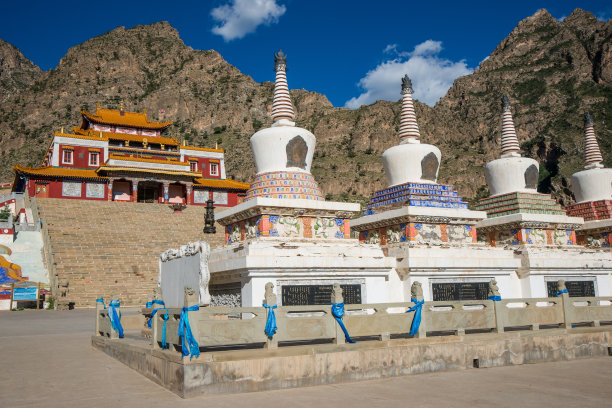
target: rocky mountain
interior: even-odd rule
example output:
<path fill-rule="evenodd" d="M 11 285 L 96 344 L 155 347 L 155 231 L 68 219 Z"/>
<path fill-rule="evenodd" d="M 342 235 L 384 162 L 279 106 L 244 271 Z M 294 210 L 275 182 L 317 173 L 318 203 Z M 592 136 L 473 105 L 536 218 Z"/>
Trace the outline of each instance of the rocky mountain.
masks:
<path fill-rule="evenodd" d="M 12 164 L 38 165 L 50 141 L 53 130 L 80 125 L 80 109 L 94 110 L 96 104 L 117 108 L 123 99 L 128 110 L 147 110 L 152 118 L 175 121 L 169 134 L 199 146 L 214 147 L 217 143 L 226 150 L 228 176 L 249 182 L 255 172 L 249 145 L 249 136 L 260 128 L 269 125 L 273 86 L 271 82 L 257 83 L 226 62 L 216 51 L 193 50 L 182 42 L 177 31 L 166 22 L 127 29 L 121 27 L 71 48 L 55 69 L 42 72 L 11 46 L 0 42 L 0 180 L 12 181 Z M 570 203 L 569 176 L 582 167 L 582 114 L 587 110 L 592 113 L 606 166 L 612 167 L 612 102 L 612 22 L 599 22 L 592 14 L 578 9 L 561 23 L 544 10 L 520 22 L 473 74 L 457 79 L 447 94 L 432 108 L 418 102 L 416 108 L 423 142 L 436 144 L 444 155 L 438 182 L 454 184 L 461 194 L 471 199 L 487 195 L 482 165 L 498 156 L 501 127 L 501 95 L 507 93 L 513 103 L 518 136 L 524 151 L 541 162 L 540 191 L 552 193 L 565 204 Z M 380 156 L 385 149 L 397 143 L 400 103 L 382 101 L 354 110 L 333 107 L 324 95 L 304 90 L 291 90 L 297 113 L 297 123 L 317 135 L 317 147 L 312 171 L 329 199 L 363 202 L 385 183 Z"/>

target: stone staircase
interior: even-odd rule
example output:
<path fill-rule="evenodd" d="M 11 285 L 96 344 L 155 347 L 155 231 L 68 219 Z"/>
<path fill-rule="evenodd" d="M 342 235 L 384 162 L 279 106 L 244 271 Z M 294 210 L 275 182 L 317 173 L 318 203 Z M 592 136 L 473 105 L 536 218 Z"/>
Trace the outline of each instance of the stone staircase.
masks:
<path fill-rule="evenodd" d="M 169 248 L 176 248 L 194 240 L 205 240 L 214 248 L 224 243 L 224 228 L 217 224 L 217 234 L 203 234 L 205 208 L 201 206 L 188 206 L 181 214 L 175 214 L 168 206 L 155 203 L 130 203 L 38 198 L 37 203 L 41 218 L 46 222 L 53 259 L 56 278 L 51 280 L 59 283 L 58 305 L 72 304 L 76 307 L 90 307 L 95 305 L 95 298 L 103 296 L 107 303 L 112 295 L 121 300 L 122 306 L 142 306 L 150 298 L 153 289 L 157 286 L 159 254 Z"/>

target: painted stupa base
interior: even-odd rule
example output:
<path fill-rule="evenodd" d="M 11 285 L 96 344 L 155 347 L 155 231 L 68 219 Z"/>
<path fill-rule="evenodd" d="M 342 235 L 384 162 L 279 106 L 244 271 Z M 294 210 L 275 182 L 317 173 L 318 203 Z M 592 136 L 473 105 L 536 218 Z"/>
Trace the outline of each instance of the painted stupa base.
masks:
<path fill-rule="evenodd" d="M 586 221 L 599 220 L 603 220 L 612 218 L 612 199 L 606 199 L 602 200 L 578 203 L 568 206 L 566 210 L 568 216 L 581 217 Z"/>
<path fill-rule="evenodd" d="M 481 221 L 477 224 L 478 236 L 479 241 L 485 242 L 492 246 L 549 246 L 564 247 L 577 245 L 576 232 L 584 223 L 582 218 L 574 217 L 569 217 L 565 215 L 519 213 L 489 218 Z"/>
<path fill-rule="evenodd" d="M 462 209 L 431 208 L 425 207 L 406 206 L 369 215 L 353 220 L 352 229 L 359 232 L 360 242 L 380 245 L 387 256 L 397 259 L 396 269 L 389 279 L 389 287 L 395 291 L 394 296 L 401 296 L 404 301 L 410 301 L 410 290 L 412 283 L 416 281 L 421 283 L 426 300 L 475 300 L 487 298 L 488 283 L 492 278 L 496 278 L 505 296 L 515 296 L 517 284 L 512 281 L 516 269 L 520 266 L 520 261 L 514 257 L 513 252 L 500 248 L 493 248 L 477 242 L 476 223 L 486 217 L 486 213 Z"/>
<path fill-rule="evenodd" d="M 467 209 L 468 205 L 450 185 L 445 185 L 433 183 L 414 183 L 410 182 L 380 190 L 375 192 L 373 197 L 362 214 L 369 215 L 405 206 L 461 209 Z"/>
<path fill-rule="evenodd" d="M 350 219 L 359 209 L 359 204 L 306 200 L 293 200 L 256 197 L 223 212 L 217 221 L 226 228 L 226 245 L 212 251 L 209 262 L 211 277 L 210 293 L 215 296 L 239 298 L 241 306 L 260 306 L 262 292 L 267 281 L 274 283 L 280 304 L 288 305 L 329 304 L 332 284 L 338 281 L 344 288 L 345 303 L 386 302 L 400 300 L 388 296 L 388 278 L 395 265 L 395 259 L 386 257 L 379 245 L 365 245 L 354 239 L 350 239 Z"/>
<path fill-rule="evenodd" d="M 249 190 L 248 189 L 246 200 L 249 200 L 258 197 L 282 199 L 302 199 L 322 201 L 324 198 L 315 179 L 310 173 L 285 171 L 270 172 L 257 175 Z"/>
<path fill-rule="evenodd" d="M 589 249 L 582 246 L 562 247 L 557 248 L 532 246 L 524 246 L 514 249 L 515 256 L 521 260 L 521 266 L 517 271 L 520 282 L 521 296 L 525 298 L 542 297 L 555 297 L 558 280 L 565 280 L 570 297 L 612 296 L 610 275 L 612 271 L 612 259 L 608 250 L 596 249 Z"/>
<path fill-rule="evenodd" d="M 497 217 L 520 213 L 531 214 L 565 215 L 565 210 L 548 194 L 522 192 L 514 192 L 480 199 L 475 207 L 476 210 L 482 211 L 486 211 L 488 218 Z"/>
<path fill-rule="evenodd" d="M 609 251 L 612 247 L 612 218 L 608 219 L 586 221 L 582 227 L 576 231 L 577 241 L 578 245 L 583 245 L 590 248 L 603 248 Z"/>

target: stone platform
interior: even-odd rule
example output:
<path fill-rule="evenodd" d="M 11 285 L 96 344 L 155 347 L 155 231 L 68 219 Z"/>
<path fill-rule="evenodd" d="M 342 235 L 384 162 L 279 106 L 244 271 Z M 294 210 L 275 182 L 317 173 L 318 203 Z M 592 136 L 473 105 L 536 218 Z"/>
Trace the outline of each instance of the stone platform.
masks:
<path fill-rule="evenodd" d="M 92 337 L 93 347 L 120 361 L 160 385 L 184 398 L 205 394 L 235 393 L 348 382 L 422 373 L 558 361 L 609 355 L 612 336 L 612 327 L 602 327 L 480 334 L 419 339 L 397 339 L 386 341 L 371 341 L 342 345 L 330 344 L 269 349 L 220 351 L 201 354 L 199 358 L 190 361 L 173 352 L 152 349 L 148 341 L 133 339 L 113 340 L 96 336 Z"/>

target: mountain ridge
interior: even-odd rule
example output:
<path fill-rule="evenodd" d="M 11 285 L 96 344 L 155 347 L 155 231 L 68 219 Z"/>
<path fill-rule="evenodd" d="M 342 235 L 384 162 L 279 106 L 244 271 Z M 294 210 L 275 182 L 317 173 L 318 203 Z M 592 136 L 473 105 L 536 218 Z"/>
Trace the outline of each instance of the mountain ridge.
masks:
<path fill-rule="evenodd" d="M 42 71 L 7 42 L 0 42 L 0 69 L 3 60 L 12 61 L 10 70 L 0 70 L 0 179 L 11 181 L 13 164 L 38 165 L 55 130 L 79 125 L 81 109 L 94 110 L 96 103 L 115 109 L 123 99 L 128 110 L 146 109 L 154 120 L 170 120 L 176 123 L 168 133 L 195 145 L 211 147 L 218 143 L 226 152 L 228 176 L 249 183 L 255 171 L 248 138 L 258 129 L 271 124 L 272 82 L 257 83 L 227 62 L 214 50 L 194 50 L 183 43 L 177 30 L 166 22 L 129 28 L 119 27 L 70 48 L 54 69 Z M 437 145 L 443 153 L 439 182 L 454 185 L 463 196 L 474 199 L 487 195 L 483 169 L 485 163 L 499 156 L 499 140 L 501 129 L 501 95 L 507 93 L 512 101 L 518 136 L 525 154 L 541 161 L 540 190 L 551 193 L 564 204 L 572 203 L 568 177 L 582 168 L 582 114 L 589 109 L 593 115 L 606 167 L 612 164 L 612 127 L 607 119 L 612 113 L 612 22 L 599 22 L 591 13 L 578 9 L 560 23 L 544 9 L 521 21 L 472 74 L 457 79 L 444 97 L 431 107 L 416 101 L 416 111 L 423 142 Z M 380 156 L 384 150 L 398 143 L 399 102 L 378 101 L 354 110 L 333 106 L 324 94 L 293 88 L 291 95 L 297 111 L 297 124 L 310 130 L 318 137 L 312 171 L 328 199 L 365 202 L 372 193 L 385 185 Z"/>

